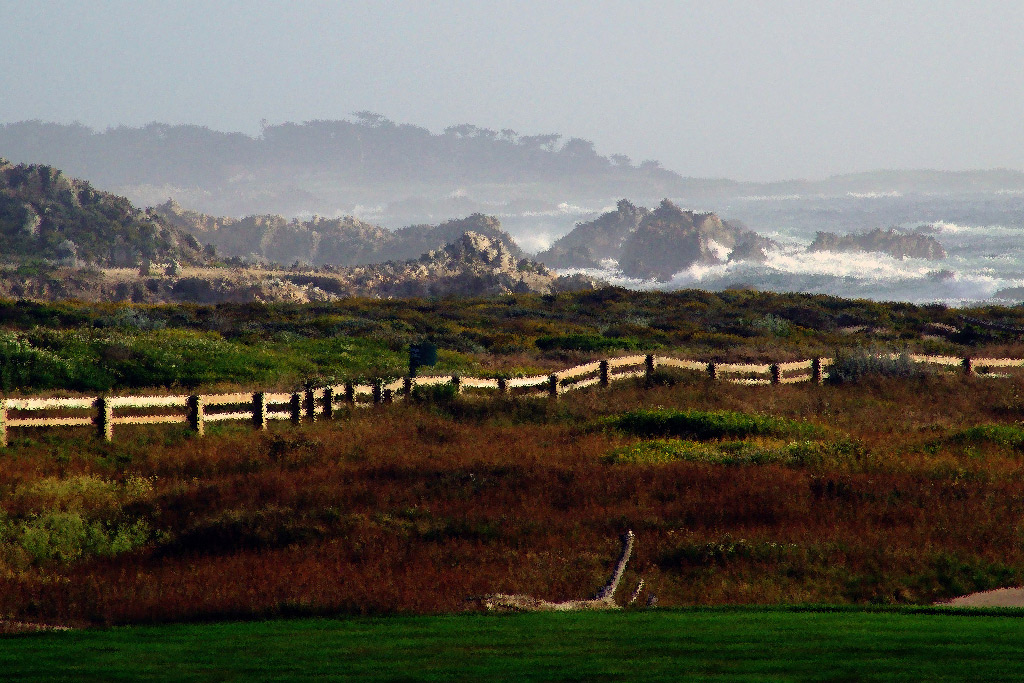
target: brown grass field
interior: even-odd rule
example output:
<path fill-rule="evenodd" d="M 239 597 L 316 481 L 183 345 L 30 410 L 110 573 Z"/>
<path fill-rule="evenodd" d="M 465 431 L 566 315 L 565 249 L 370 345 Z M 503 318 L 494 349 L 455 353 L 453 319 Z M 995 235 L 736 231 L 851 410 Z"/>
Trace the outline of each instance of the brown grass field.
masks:
<path fill-rule="evenodd" d="M 579 391 L 556 400 L 485 401 L 463 398 L 374 407 L 296 428 L 278 423 L 267 434 L 227 425 L 200 440 L 177 428 L 124 427 L 115 444 L 99 444 L 87 428 L 25 435 L 0 456 L 0 619 L 80 625 L 326 614 L 444 613 L 473 608 L 469 598 L 493 592 L 526 593 L 550 600 L 592 597 L 606 579 L 626 528 L 636 532 L 636 549 L 624 581 L 624 594 L 644 579 L 639 605 L 656 595 L 658 606 L 805 603 L 929 603 L 979 590 L 1018 585 L 1024 576 L 1024 433 L 1014 425 L 1024 416 L 1023 380 L 936 375 L 907 380 L 875 379 L 845 386 L 739 386 L 713 382 L 695 373 L 659 374 L 657 386 L 623 382 L 611 389 Z M 700 457 L 660 463 L 614 462 L 611 456 L 643 441 L 603 420 L 644 406 L 753 413 L 818 425 L 816 458 L 798 462 L 759 460 L 733 464 Z M 756 437 L 707 441 L 698 447 L 772 452 L 807 437 Z"/>

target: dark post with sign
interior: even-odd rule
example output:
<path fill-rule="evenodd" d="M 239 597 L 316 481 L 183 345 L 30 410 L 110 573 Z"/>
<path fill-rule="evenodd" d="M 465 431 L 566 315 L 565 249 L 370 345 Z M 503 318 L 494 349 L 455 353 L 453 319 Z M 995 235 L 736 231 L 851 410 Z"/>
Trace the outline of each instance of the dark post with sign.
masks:
<path fill-rule="evenodd" d="M 415 377 L 420 366 L 432 366 L 436 364 L 437 360 L 437 346 L 429 342 L 421 342 L 419 343 L 410 345 L 409 354 L 409 377 Z"/>

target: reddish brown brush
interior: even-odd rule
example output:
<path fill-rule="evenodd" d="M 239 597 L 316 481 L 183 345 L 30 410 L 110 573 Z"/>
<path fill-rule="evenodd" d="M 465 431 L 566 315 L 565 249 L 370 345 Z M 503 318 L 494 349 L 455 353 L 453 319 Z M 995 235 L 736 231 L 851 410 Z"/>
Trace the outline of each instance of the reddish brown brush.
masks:
<path fill-rule="evenodd" d="M 125 428 L 124 444 L 98 445 L 84 439 L 71 452 L 41 443 L 20 445 L 6 454 L 0 478 L 12 539 L 21 520 L 39 512 L 16 506 L 17 492 L 41 479 L 86 474 L 117 481 L 128 475 L 154 478 L 152 494 L 123 508 L 123 519 L 145 519 L 156 532 L 145 547 L 112 557 L 89 556 L 67 565 L 8 556 L 0 577 L 0 613 L 10 618 L 63 623 L 111 623 L 337 613 L 447 612 L 465 609 L 468 598 L 490 593 L 523 593 L 554 601 L 592 597 L 606 579 L 625 529 L 636 531 L 636 547 L 622 586 L 629 592 L 641 578 L 660 605 L 803 602 L 928 602 L 972 590 L 1014 584 L 1024 577 L 1021 517 L 1024 507 L 1021 454 L 1006 445 L 965 445 L 949 436 L 972 424 L 1013 422 L 1021 416 L 1020 382 L 934 377 L 911 383 L 888 381 L 845 387 L 737 387 L 679 375 L 674 385 L 580 392 L 557 401 L 389 405 L 298 428 L 277 424 L 266 435 L 231 426 L 204 439 L 170 439 L 157 428 Z M 728 466 L 686 461 L 660 465 L 606 464 L 601 456 L 638 438 L 602 427 L 599 418 L 645 406 L 756 412 L 810 421 L 823 427 L 826 440 L 852 444 L 850 459 L 813 466 L 760 465 Z"/>

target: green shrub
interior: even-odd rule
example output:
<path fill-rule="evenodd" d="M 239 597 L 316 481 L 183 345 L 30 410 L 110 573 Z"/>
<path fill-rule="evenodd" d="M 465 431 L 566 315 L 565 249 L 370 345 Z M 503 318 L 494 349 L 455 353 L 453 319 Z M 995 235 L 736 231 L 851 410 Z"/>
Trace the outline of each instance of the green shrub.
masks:
<path fill-rule="evenodd" d="M 413 387 L 412 394 L 412 399 L 418 403 L 447 405 L 453 402 L 459 395 L 454 386 L 450 383 L 440 384 Z"/>
<path fill-rule="evenodd" d="M 611 426 L 621 431 L 635 435 L 653 437 L 658 436 L 702 440 L 729 438 L 743 438 L 753 436 L 774 436 L 778 437 L 793 436 L 807 438 L 822 434 L 821 428 L 806 422 L 800 422 L 778 417 L 729 411 L 682 411 L 663 409 L 640 409 L 610 419 Z"/>
<path fill-rule="evenodd" d="M 1024 426 L 1018 425 L 984 424 L 967 428 L 957 432 L 948 439 L 953 442 L 975 444 L 988 443 L 1008 447 L 1018 450 L 1024 450 Z"/>
<path fill-rule="evenodd" d="M 735 441 L 714 443 L 680 440 L 652 440 L 615 449 L 603 457 L 604 461 L 611 464 L 661 464 L 679 461 L 703 462 L 708 464 L 739 465 L 781 464 L 789 466 L 819 466 L 827 462 L 849 459 L 856 451 L 846 446 L 812 441 L 776 442 Z"/>
<path fill-rule="evenodd" d="M 833 363 L 829 368 L 826 382 L 837 385 L 858 382 L 868 378 L 887 378 L 908 379 L 924 377 L 928 374 L 927 366 L 912 360 L 907 352 L 892 354 L 884 352 L 873 352 L 862 349 L 837 351 Z"/>
<path fill-rule="evenodd" d="M 111 556 L 130 551 L 147 543 L 153 534 L 147 522 L 140 520 L 118 525 L 109 525 L 96 520 L 90 521 L 79 512 L 48 512 L 38 515 L 33 515 L 22 523 L 16 541 L 36 563 L 43 563 L 51 561 L 67 564 L 88 555 Z"/>
<path fill-rule="evenodd" d="M 635 350 L 640 348 L 641 344 L 637 339 L 629 337 L 607 337 L 591 334 L 571 334 L 567 335 L 552 335 L 539 337 L 534 344 L 542 351 L 571 351 L 595 352 L 613 350 Z"/>
<path fill-rule="evenodd" d="M 756 332 L 767 336 L 782 337 L 788 337 L 791 333 L 791 327 L 788 320 L 770 313 L 750 323 L 750 328 Z"/>
<path fill-rule="evenodd" d="M 48 477 L 37 480 L 28 485 L 17 488 L 12 496 L 12 500 L 33 509 L 68 512 L 83 512 L 97 514 L 119 510 L 124 506 L 145 498 L 153 491 L 153 483 L 151 479 L 132 476 L 121 482 L 109 481 L 93 475 L 76 475 L 64 478 Z"/>

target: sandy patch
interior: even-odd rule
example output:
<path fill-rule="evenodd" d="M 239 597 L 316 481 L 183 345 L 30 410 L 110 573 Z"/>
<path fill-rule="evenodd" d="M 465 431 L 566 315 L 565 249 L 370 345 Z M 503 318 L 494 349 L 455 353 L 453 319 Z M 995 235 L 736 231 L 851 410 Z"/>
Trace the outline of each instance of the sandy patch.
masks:
<path fill-rule="evenodd" d="M 962 596 L 946 602 L 938 603 L 940 605 L 958 607 L 1019 607 L 1024 608 L 1024 588 L 1001 588 Z"/>

